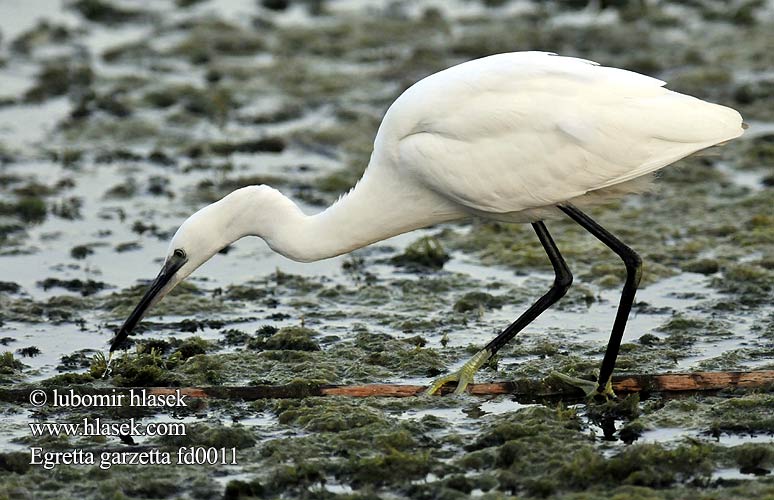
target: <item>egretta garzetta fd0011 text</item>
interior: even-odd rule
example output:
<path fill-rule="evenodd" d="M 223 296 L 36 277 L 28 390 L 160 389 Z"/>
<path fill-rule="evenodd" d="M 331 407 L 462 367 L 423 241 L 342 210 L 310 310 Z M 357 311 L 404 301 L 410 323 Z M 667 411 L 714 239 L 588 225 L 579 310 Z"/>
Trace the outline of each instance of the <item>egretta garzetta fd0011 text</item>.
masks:
<path fill-rule="evenodd" d="M 522 52 L 495 55 L 460 64 L 424 78 L 409 88 L 389 107 L 379 128 L 368 167 L 357 185 L 325 211 L 306 216 L 295 203 L 268 185 L 241 188 L 190 216 L 175 233 L 160 273 L 112 341 L 111 355 L 150 308 L 220 249 L 250 234 L 264 239 L 273 250 L 293 260 L 307 262 L 332 257 L 414 229 L 473 216 L 513 223 L 531 223 L 553 266 L 556 277 L 551 289 L 459 370 L 432 383 L 428 392 L 437 392 L 446 382 L 457 382 L 457 394 L 471 382 L 476 371 L 518 332 L 565 294 L 573 278 L 543 221 L 553 217 L 567 216 L 598 238 L 623 260 L 627 275 L 597 384 L 586 381 L 588 393 L 610 393 L 610 379 L 641 272 L 639 255 L 578 209 L 603 200 L 642 190 L 651 173 L 692 153 L 742 135 L 744 126 L 737 111 L 665 89 L 662 80 L 580 59 L 539 52 Z"/>

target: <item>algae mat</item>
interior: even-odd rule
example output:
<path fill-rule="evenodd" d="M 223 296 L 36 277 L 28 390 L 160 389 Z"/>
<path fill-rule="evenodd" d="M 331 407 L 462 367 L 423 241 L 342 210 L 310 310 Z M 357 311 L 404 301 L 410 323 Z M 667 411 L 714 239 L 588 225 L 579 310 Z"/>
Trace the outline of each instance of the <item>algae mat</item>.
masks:
<path fill-rule="evenodd" d="M 0 402 L 0 498 L 508 498 L 728 499 L 774 497 L 774 394 L 764 391 L 648 398 L 592 407 L 572 401 L 521 404 L 508 396 L 377 399 L 317 398 L 204 402 L 186 398 L 113 400 L 39 399 L 51 387 L 152 387 L 399 383 L 421 385 L 460 365 L 551 284 L 551 267 L 528 227 L 474 221 L 420 230 L 329 261 L 302 265 L 274 256 L 260 240 L 238 242 L 197 272 L 138 327 L 133 347 L 117 360 L 111 379 L 101 379 L 106 343 L 141 295 L 178 224 L 192 211 L 243 185 L 270 183 L 314 213 L 352 186 L 367 163 L 376 129 L 389 103 L 412 82 L 449 65 L 497 52 L 536 49 L 577 56 L 667 79 L 670 88 L 737 108 L 751 126 L 742 139 L 663 170 L 655 191 L 593 210 L 593 216 L 644 256 L 644 279 L 623 344 L 617 374 L 771 370 L 774 350 L 774 215 L 774 95 L 773 2 L 682 2 L 378 1 L 167 0 L 163 1 L 44 0 L 0 5 L 0 344 L 0 381 L 4 389 L 42 390 L 27 404 Z M 520 335 L 478 374 L 477 381 L 540 379 L 554 370 L 587 377 L 595 372 L 604 349 L 624 272 L 614 256 L 573 224 L 560 220 L 548 224 L 577 279 L 566 297 Z M 78 429 L 47 424 L 82 424 Z"/>

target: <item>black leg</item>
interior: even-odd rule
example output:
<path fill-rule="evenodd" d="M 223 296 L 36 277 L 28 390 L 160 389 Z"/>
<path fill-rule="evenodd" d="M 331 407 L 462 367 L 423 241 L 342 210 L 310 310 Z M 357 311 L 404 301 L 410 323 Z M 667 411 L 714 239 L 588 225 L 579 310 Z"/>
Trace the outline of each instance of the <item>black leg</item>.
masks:
<path fill-rule="evenodd" d="M 572 205 L 565 205 L 557 207 L 616 253 L 624 262 L 627 274 L 609 341 L 600 370 L 597 391 L 602 393 L 612 374 L 619 350 L 627 320 L 631 309 L 636 291 L 641 278 L 642 260 L 636 252 L 623 243 L 588 216 Z"/>
<path fill-rule="evenodd" d="M 476 354 L 457 371 L 435 380 L 426 390 L 426 394 L 437 394 L 445 384 L 451 382 L 458 382 L 454 394 L 461 394 L 473 380 L 474 375 L 479 368 L 520 331 L 529 324 L 540 314 L 554 303 L 564 296 L 572 281 L 572 275 L 545 226 L 543 222 L 537 222 L 532 224 L 551 262 L 555 272 L 555 280 L 551 288 L 514 322 L 503 331 L 484 348 Z"/>
<path fill-rule="evenodd" d="M 544 311 L 564 296 L 572 283 L 573 277 L 570 271 L 543 222 L 536 222 L 532 225 L 549 258 L 555 272 L 555 279 L 551 288 L 526 311 L 485 347 L 492 356 L 519 332 L 536 318 Z"/>

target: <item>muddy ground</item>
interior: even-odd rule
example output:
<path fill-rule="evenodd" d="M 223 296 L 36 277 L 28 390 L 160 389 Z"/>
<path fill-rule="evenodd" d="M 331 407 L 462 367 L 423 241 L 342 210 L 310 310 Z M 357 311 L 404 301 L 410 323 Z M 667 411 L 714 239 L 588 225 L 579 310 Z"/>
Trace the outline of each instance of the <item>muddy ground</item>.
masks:
<path fill-rule="evenodd" d="M 605 1 L 601 2 L 457 1 L 452 2 L 188 0 L 164 1 L 42 0 L 0 3 L 0 348 L 0 384 L 5 388 L 67 386 L 160 386 L 399 382 L 423 384 L 459 366 L 548 288 L 553 278 L 549 263 L 529 227 L 474 220 L 417 231 L 326 262 L 299 264 L 275 255 L 260 239 L 241 240 L 202 268 L 145 318 L 108 379 L 101 379 L 107 343 L 155 275 L 171 235 L 188 214 L 240 186 L 267 183 L 296 199 L 308 213 L 321 210 L 355 183 L 367 163 L 374 135 L 386 107 L 412 82 L 450 65 L 492 53 L 533 49 L 578 56 L 660 77 L 673 89 L 737 108 L 751 126 L 743 138 L 664 169 L 654 191 L 593 209 L 591 215 L 643 255 L 644 278 L 617 365 L 617 373 L 658 373 L 672 371 L 774 369 L 774 170 L 774 4 L 770 1 Z M 311 398 L 250 403 L 215 401 L 162 411 L 146 408 L 50 407 L 0 401 L 0 499 L 131 498 L 424 498 L 699 499 L 774 498 L 774 393 L 763 391 L 628 400 L 592 408 L 579 401 L 516 401 L 507 396 L 380 399 Z M 622 264 L 602 245 L 567 220 L 548 224 L 576 277 L 569 295 L 516 338 L 476 376 L 478 381 L 545 377 L 554 370 L 586 377 L 597 373 L 623 278 Z M 235 450 L 237 465 L 57 465 L 49 470 L 31 463 L 31 447 L 51 452 L 136 449 L 176 451 L 183 446 Z M 188 436 L 136 437 L 134 449 L 115 437 L 33 436 L 29 422 L 75 422 L 98 417 L 117 422 L 184 423 Z"/>

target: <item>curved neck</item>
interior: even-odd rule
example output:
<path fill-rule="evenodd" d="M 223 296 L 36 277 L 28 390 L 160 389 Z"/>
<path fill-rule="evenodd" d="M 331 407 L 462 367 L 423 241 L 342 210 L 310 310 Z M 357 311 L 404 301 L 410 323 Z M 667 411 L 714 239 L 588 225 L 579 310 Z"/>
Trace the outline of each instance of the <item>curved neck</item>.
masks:
<path fill-rule="evenodd" d="M 398 176 L 380 169 L 369 168 L 360 182 L 350 191 L 327 209 L 315 215 L 307 216 L 291 201 L 283 196 L 272 203 L 277 208 L 269 219 L 259 223 L 252 234 L 263 237 L 273 250 L 291 259 L 304 262 L 315 261 L 343 254 L 381 240 L 419 228 L 461 218 L 466 215 L 454 205 L 434 193 L 407 182 L 401 183 Z"/>

